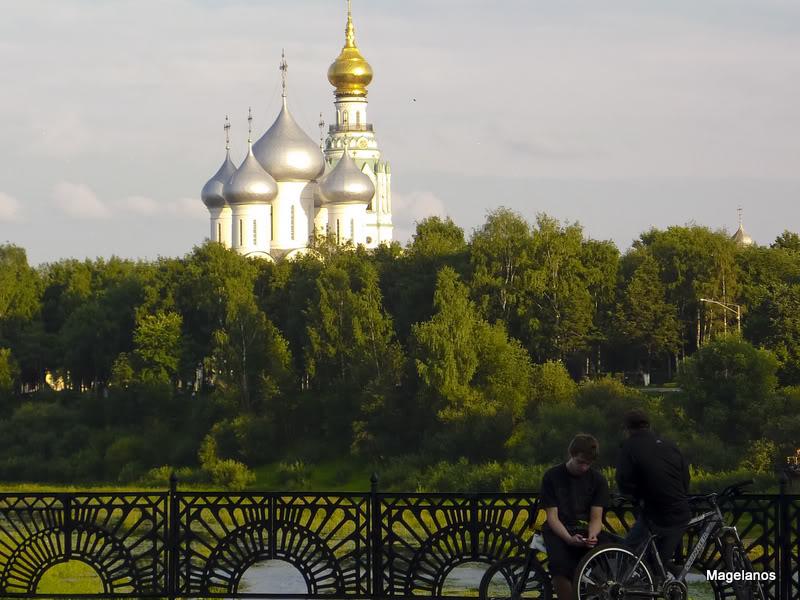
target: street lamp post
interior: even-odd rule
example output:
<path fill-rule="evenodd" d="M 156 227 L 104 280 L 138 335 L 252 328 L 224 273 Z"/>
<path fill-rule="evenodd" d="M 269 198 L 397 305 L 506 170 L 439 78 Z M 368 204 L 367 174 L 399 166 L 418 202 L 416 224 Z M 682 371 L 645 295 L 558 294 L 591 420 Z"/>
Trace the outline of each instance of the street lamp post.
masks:
<path fill-rule="evenodd" d="M 706 303 L 716 304 L 736 314 L 737 324 L 737 328 L 738 332 L 741 332 L 741 307 L 739 304 L 727 303 L 722 302 L 711 299 L 704 298 L 700 298 L 698 301 Z"/>

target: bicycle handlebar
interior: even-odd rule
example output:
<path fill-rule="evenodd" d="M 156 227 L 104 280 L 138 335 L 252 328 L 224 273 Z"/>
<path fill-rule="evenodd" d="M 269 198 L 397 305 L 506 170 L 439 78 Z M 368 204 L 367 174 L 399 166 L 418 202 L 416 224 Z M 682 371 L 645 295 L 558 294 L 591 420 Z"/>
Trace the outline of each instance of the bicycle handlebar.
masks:
<path fill-rule="evenodd" d="M 742 493 L 741 488 L 745 486 L 751 485 L 755 483 L 754 479 L 750 478 L 750 479 L 738 482 L 728 486 L 718 496 L 727 496 L 738 495 Z"/>

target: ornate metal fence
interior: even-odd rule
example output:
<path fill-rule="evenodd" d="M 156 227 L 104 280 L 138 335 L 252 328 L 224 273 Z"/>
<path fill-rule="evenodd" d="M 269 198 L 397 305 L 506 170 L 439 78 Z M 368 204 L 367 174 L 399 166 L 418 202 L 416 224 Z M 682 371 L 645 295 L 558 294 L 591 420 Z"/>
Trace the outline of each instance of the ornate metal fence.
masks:
<path fill-rule="evenodd" d="M 87 597 L 225 597 L 395 598 L 475 595 L 475 590 L 448 591 L 447 580 L 458 568 L 469 564 L 474 569 L 526 551 L 530 526 L 545 519 L 533 494 L 411 494 L 379 493 L 374 477 L 370 494 L 277 493 L 209 493 L 177 492 L 174 484 L 168 493 L 0 494 L 0 597 L 51 597 L 58 594 L 39 590 L 44 574 L 56 566 L 77 561 L 91 567 L 103 591 L 63 594 Z M 777 573 L 777 580 L 766 587 L 771 600 L 800 600 L 797 557 L 800 553 L 800 496 L 788 496 L 784 486 L 780 495 L 745 495 L 727 501 L 722 507 L 729 521 L 738 528 L 757 569 Z M 264 561 L 280 561 L 293 567 L 305 583 L 304 593 L 246 590 L 242 577 L 249 568 Z M 604 517 L 607 528 L 624 534 L 634 522 L 632 508 L 610 509 Z M 702 569 L 721 566 L 720 551 L 711 545 L 700 558 Z M 732 586 L 714 583 L 717 599 L 735 598 Z M 694 534 L 689 533 L 684 543 L 692 543 Z"/>

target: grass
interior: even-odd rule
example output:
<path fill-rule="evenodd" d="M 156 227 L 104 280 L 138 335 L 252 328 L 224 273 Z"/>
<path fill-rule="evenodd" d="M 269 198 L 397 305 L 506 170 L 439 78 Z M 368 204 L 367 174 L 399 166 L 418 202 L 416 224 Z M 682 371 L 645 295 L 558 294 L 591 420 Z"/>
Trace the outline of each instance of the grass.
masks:
<path fill-rule="evenodd" d="M 349 458 L 333 459 L 315 464 L 307 464 L 305 472 L 306 477 L 302 486 L 302 490 L 319 490 L 327 492 L 366 492 L 370 490 L 372 469 L 367 466 L 354 466 Z M 248 491 L 281 490 L 287 490 L 286 485 L 281 481 L 280 462 L 275 462 L 258 467 L 254 471 L 256 477 L 255 482 L 248 486 Z"/>

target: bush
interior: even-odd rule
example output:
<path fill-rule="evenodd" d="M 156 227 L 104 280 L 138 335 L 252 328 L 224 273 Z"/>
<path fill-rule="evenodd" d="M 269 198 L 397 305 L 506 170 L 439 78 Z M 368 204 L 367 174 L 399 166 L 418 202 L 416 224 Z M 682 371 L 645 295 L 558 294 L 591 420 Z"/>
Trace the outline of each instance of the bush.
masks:
<path fill-rule="evenodd" d="M 214 485 L 222 487 L 228 490 L 242 490 L 255 480 L 255 474 L 251 471 L 243 463 L 230 459 L 215 462 L 210 471 Z"/>
<path fill-rule="evenodd" d="M 309 483 L 309 467 L 302 461 L 298 460 L 291 463 L 287 463 L 283 462 L 279 464 L 277 470 L 278 482 L 286 488 L 295 489 L 304 489 Z"/>
<path fill-rule="evenodd" d="M 174 467 L 165 464 L 164 466 L 153 468 L 146 472 L 138 481 L 139 484 L 148 487 L 154 487 L 169 488 L 171 474 L 175 471 Z"/>
<path fill-rule="evenodd" d="M 766 492 L 777 487 L 778 480 L 774 473 L 758 473 L 742 469 L 718 472 L 707 472 L 690 466 L 690 474 L 691 478 L 690 493 L 695 494 L 705 494 L 722 491 L 725 487 L 751 478 L 755 480 L 755 484 L 744 489 L 748 492 Z"/>
<path fill-rule="evenodd" d="M 203 470 L 207 472 L 214 484 L 231 490 L 240 490 L 244 488 L 255 480 L 255 474 L 248 469 L 243 463 L 230 459 L 220 460 L 217 455 L 216 441 L 212 434 L 208 434 L 204 439 L 198 454 Z"/>

